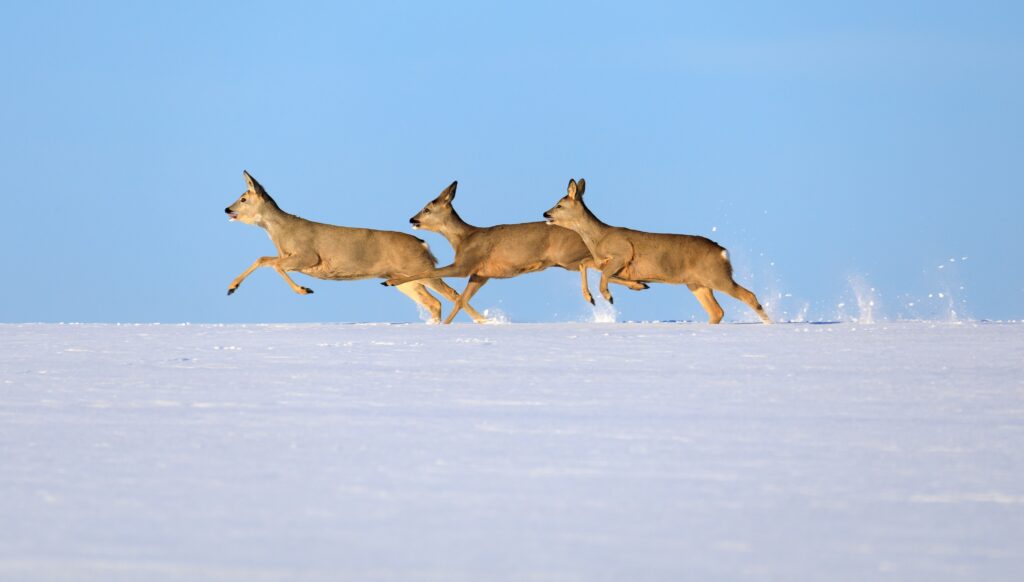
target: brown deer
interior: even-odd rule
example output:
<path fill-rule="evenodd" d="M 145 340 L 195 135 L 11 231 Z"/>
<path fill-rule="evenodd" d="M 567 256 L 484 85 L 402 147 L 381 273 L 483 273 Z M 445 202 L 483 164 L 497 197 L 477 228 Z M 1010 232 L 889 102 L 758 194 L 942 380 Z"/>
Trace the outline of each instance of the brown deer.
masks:
<path fill-rule="evenodd" d="M 404 276 L 433 268 L 437 263 L 425 242 L 406 233 L 329 225 L 310 221 L 284 212 L 257 181 L 247 172 L 243 172 L 249 189 L 225 210 L 230 219 L 259 226 L 267 231 L 278 252 L 278 257 L 261 257 L 229 284 L 228 295 L 233 294 L 245 278 L 260 267 L 272 267 L 296 293 L 304 295 L 314 293 L 311 289 L 297 285 L 286 272 L 294 271 L 325 280 L 350 280 L 381 277 L 387 279 Z M 428 311 L 434 324 L 440 321 L 441 304 L 425 287 L 433 289 L 454 303 L 460 299 L 458 294 L 440 278 L 433 278 L 398 286 L 399 290 Z M 465 302 L 461 306 L 475 319 L 485 319 Z"/>
<path fill-rule="evenodd" d="M 611 226 L 600 221 L 584 204 L 585 181 L 581 178 L 578 183 L 574 180 L 569 181 L 568 194 L 543 215 L 549 224 L 570 229 L 578 233 L 591 252 L 597 268 L 601 271 L 600 292 L 607 301 L 614 301 L 608 290 L 608 282 L 614 277 L 635 281 L 685 284 L 692 291 L 708 314 L 710 324 L 720 323 L 724 313 L 714 296 L 714 290 L 723 292 L 747 304 L 766 323 L 772 323 L 754 294 L 735 282 L 732 277 L 732 269 L 727 250 L 711 240 L 700 236 L 652 233 Z"/>
<path fill-rule="evenodd" d="M 462 220 L 452 205 L 458 184 L 456 180 L 409 221 L 415 230 L 421 228 L 439 233 L 449 241 L 455 251 L 455 261 L 449 266 L 424 271 L 411 276 L 389 279 L 383 285 L 400 285 L 426 277 L 469 277 L 469 282 L 444 323 L 450 323 L 458 312 L 490 278 L 509 278 L 555 266 L 570 270 L 580 270 L 583 274 L 583 293 L 587 301 L 594 302 L 586 283 L 586 267 L 593 264 L 589 250 L 578 235 L 568 229 L 548 227 L 542 222 L 500 225 L 489 227 L 475 227 Z M 637 290 L 649 288 L 645 283 L 611 278 L 612 282 Z"/>

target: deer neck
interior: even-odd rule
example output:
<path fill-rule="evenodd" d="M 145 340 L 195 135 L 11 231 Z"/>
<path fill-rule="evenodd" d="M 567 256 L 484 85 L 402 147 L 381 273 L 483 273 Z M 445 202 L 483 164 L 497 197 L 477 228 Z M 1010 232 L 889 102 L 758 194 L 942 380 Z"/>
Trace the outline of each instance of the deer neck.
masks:
<path fill-rule="evenodd" d="M 444 224 L 438 229 L 438 233 L 445 237 L 448 240 L 452 247 L 457 249 L 464 239 L 477 230 L 477 228 L 465 222 L 453 209 L 450 219 L 446 220 Z"/>
<path fill-rule="evenodd" d="M 256 224 L 266 230 L 271 239 L 277 243 L 281 238 L 285 236 L 290 226 L 294 224 L 299 218 L 283 211 L 275 204 L 267 206 L 262 212 L 260 220 Z"/>
<path fill-rule="evenodd" d="M 598 219 L 589 209 L 584 206 L 584 215 L 571 229 L 580 235 L 585 244 L 592 253 L 596 247 L 597 243 L 611 227 Z"/>

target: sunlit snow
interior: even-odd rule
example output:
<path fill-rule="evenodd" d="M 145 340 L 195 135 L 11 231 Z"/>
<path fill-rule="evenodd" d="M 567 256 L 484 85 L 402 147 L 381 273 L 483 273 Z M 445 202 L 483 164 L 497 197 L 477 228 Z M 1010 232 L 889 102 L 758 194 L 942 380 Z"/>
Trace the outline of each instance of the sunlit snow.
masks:
<path fill-rule="evenodd" d="M 1024 566 L 1024 324 L 846 323 L 835 324 L 725 325 L 684 324 L 318 325 L 0 325 L 0 580 L 718 580 L 1015 580 Z"/>

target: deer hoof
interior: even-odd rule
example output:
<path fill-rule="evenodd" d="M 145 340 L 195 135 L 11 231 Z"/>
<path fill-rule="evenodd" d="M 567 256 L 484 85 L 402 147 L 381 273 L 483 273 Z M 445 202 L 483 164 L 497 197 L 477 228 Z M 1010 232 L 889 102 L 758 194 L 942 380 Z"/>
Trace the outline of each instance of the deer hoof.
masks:
<path fill-rule="evenodd" d="M 587 299 L 591 305 L 596 305 L 596 303 L 593 297 L 592 297 L 587 298 Z"/>
<path fill-rule="evenodd" d="M 229 287 L 229 289 L 227 291 L 227 295 L 229 296 L 233 294 L 236 290 L 238 288 L 234 287 Z"/>
<path fill-rule="evenodd" d="M 313 294 L 314 292 L 312 289 L 303 287 L 302 290 L 302 294 Z"/>
<path fill-rule="evenodd" d="M 609 304 L 614 304 L 614 298 L 611 296 L 607 297 Z"/>

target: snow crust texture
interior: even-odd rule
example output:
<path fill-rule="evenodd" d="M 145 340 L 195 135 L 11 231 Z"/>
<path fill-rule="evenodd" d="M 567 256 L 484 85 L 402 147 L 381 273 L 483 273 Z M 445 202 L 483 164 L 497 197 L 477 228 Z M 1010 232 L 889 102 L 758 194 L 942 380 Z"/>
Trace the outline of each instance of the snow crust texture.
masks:
<path fill-rule="evenodd" d="M 895 323 L 872 325 L 541 324 L 492 326 L 356 325 L 0 325 L 0 580 L 450 580 L 634 581 L 655 580 L 1020 580 L 1024 557 L 1024 325 Z"/>

